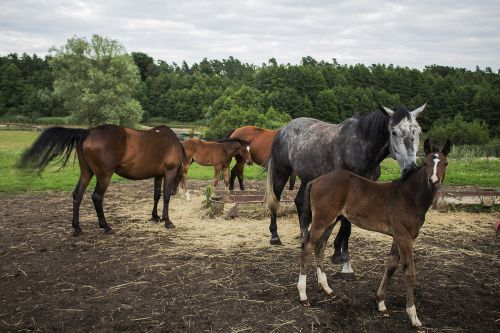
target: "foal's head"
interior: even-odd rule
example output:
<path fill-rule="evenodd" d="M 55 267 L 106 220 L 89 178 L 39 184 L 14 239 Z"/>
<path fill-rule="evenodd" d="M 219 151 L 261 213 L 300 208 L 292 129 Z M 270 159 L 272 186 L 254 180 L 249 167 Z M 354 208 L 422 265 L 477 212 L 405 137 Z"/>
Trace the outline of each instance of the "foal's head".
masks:
<path fill-rule="evenodd" d="M 441 151 L 437 149 L 432 149 L 428 138 L 424 143 L 424 151 L 426 155 L 424 165 L 428 178 L 428 182 L 438 187 L 444 180 L 446 168 L 448 164 L 447 159 L 447 155 L 449 154 L 451 147 L 451 143 L 449 139 Z"/>
<path fill-rule="evenodd" d="M 426 105 L 425 104 L 420 107 L 412 111 L 399 107 L 392 110 L 386 107 L 380 105 L 380 110 L 385 114 L 390 117 L 389 127 L 390 139 L 389 149 L 392 157 L 398 161 L 402 173 L 416 167 L 416 155 L 418 148 L 419 140 L 419 136 L 421 129 L 417 121 L 417 117 L 424 109 Z"/>
<path fill-rule="evenodd" d="M 250 146 L 247 142 L 241 141 L 241 146 L 238 151 L 238 153 L 245 161 L 248 165 L 252 165 L 253 163 L 251 156 L 250 150 Z"/>

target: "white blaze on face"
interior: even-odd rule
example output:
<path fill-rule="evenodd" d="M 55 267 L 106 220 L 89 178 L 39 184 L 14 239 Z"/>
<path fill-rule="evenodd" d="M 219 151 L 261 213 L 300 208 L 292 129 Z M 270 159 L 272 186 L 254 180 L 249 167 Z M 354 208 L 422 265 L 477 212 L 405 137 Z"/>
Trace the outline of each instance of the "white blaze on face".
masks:
<path fill-rule="evenodd" d="M 437 175 L 437 167 L 439 162 L 440 162 L 438 154 L 435 154 L 434 156 L 435 158 L 433 160 L 434 164 L 433 169 L 433 173 L 430 179 L 433 183 L 437 183 L 439 180 L 438 176 Z"/>
<path fill-rule="evenodd" d="M 250 146 L 247 146 L 246 149 L 249 153 L 250 151 Z"/>

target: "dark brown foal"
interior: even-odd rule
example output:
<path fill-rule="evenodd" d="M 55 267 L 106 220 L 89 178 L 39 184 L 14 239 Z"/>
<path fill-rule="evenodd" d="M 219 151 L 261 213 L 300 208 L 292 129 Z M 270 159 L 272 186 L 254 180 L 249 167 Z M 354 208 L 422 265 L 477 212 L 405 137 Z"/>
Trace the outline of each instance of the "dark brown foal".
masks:
<path fill-rule="evenodd" d="M 424 145 L 426 157 L 422 166 L 407 173 L 402 179 L 389 183 L 377 183 L 344 170 L 337 170 L 317 178 L 308 184 L 305 193 L 306 202 L 304 214 L 312 214 L 312 221 L 309 232 L 303 240 L 299 281 L 297 285 L 302 304 L 308 305 L 306 291 L 306 275 L 308 271 L 310 255 L 314 249 L 316 255 L 318 283 L 327 294 L 333 293 L 328 284 L 323 264 L 326 243 L 339 216 L 345 216 L 354 224 L 364 229 L 393 236 L 393 241 L 385 272 L 377 293 L 379 311 L 386 311 L 385 300 L 387 288 L 391 277 L 400 263 L 402 264 L 407 292 L 407 300 L 406 311 L 413 326 L 421 326 L 414 304 L 415 266 L 413 256 L 413 244 L 425 219 L 425 215 L 431 205 L 444 178 L 447 164 L 447 156 L 452 145 L 448 140 L 441 152 L 432 151 L 428 139 Z"/>
<path fill-rule="evenodd" d="M 147 131 L 140 131 L 113 125 L 104 125 L 89 129 L 75 129 L 59 127 L 50 128 L 44 131 L 30 148 L 22 157 L 19 163 L 19 167 L 29 167 L 41 171 L 54 159 L 61 156 L 63 167 L 70 157 L 72 150 L 76 148 L 80 169 L 80 177 L 73 194 L 73 213 L 72 224 L 75 236 L 82 232 L 79 222 L 79 207 L 85 191 L 94 174 L 97 181 L 92 197 L 100 227 L 107 233 L 113 232 L 111 226 L 107 223 L 103 210 L 103 199 L 114 172 L 125 178 L 135 180 L 154 178 L 154 205 L 152 213 L 153 220 L 160 220 L 157 211 L 157 205 L 161 195 L 161 186 L 163 180 L 164 203 L 162 216 L 161 220 L 165 222 L 165 227 L 170 228 L 174 226 L 169 218 L 168 211 L 170 198 L 182 177 L 182 166 L 184 155 L 180 141 L 172 130 L 165 126 L 160 126 Z"/>

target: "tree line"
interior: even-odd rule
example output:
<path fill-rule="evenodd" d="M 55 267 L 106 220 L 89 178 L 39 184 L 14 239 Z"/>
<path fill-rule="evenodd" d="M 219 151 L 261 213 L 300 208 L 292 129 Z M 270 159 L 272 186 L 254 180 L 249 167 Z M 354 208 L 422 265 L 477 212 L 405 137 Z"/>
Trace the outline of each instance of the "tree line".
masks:
<path fill-rule="evenodd" d="M 9 54 L 0 58 L 0 116 L 17 115 L 33 121 L 41 117 L 70 116 L 75 108 L 80 108 L 88 113 L 102 106 L 101 117 L 89 115 L 77 119 L 89 125 L 105 122 L 124 123 L 147 122 L 155 118 L 165 121 L 197 122 L 209 125 L 208 137 L 220 136 L 227 128 L 249 124 L 277 128 L 293 118 L 305 116 L 336 123 L 353 115 L 374 111 L 379 103 L 391 107 L 399 105 L 412 109 L 427 102 L 427 109 L 418 120 L 424 131 L 430 130 L 433 124 L 446 124 L 454 120 L 478 124 L 492 137 L 500 137 L 500 75 L 489 68 L 472 70 L 438 65 L 426 66 L 423 70 L 382 64 L 365 65 L 361 64 L 352 65 L 340 64 L 334 59 L 330 61 L 318 61 L 311 57 L 304 57 L 299 64 L 280 64 L 273 58 L 259 66 L 242 62 L 232 57 L 220 60 L 203 60 L 190 66 L 185 61 L 181 64 L 154 59 L 146 53 L 132 51 L 130 55 L 112 41 L 94 36 L 90 42 L 74 37 L 61 49 L 55 49 L 47 56 Z M 71 76 L 72 66 L 84 67 L 85 77 L 82 82 L 92 82 L 92 88 L 77 84 Z M 113 52 L 98 52 L 114 46 Z M 119 110 L 131 110 L 132 117 Z M 79 92 L 83 97 L 72 100 Z M 124 75 L 127 80 L 115 79 Z M 130 95 L 132 99 L 123 98 Z"/>

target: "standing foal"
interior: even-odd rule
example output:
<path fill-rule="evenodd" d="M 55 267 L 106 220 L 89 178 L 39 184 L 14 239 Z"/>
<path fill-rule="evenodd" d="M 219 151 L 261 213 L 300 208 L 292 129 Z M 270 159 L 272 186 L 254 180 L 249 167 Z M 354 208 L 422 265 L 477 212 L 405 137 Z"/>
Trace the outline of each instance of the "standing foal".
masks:
<path fill-rule="evenodd" d="M 297 285 L 301 302 L 308 307 L 306 291 L 306 275 L 308 271 L 310 254 L 314 249 L 316 258 L 318 282 L 327 295 L 333 292 L 328 284 L 323 265 L 325 246 L 335 224 L 341 215 L 345 216 L 354 224 L 364 229 L 394 236 L 390 254 L 382 280 L 377 293 L 379 311 L 386 311 L 385 298 L 389 280 L 401 262 L 407 291 L 407 300 L 406 311 L 413 326 L 421 326 L 414 304 L 415 269 L 413 255 L 413 244 L 425 219 L 425 215 L 431 205 L 444 178 L 447 164 L 447 156 L 451 147 L 449 139 L 441 152 L 432 150 L 428 139 L 424 145 L 426 156 L 425 162 L 418 168 L 407 173 L 399 180 L 389 183 L 377 183 L 344 170 L 336 170 L 317 178 L 308 184 L 305 193 L 305 209 L 303 214 L 312 214 L 312 222 L 309 232 L 303 240 L 299 280 Z"/>

